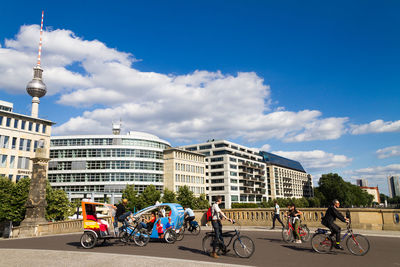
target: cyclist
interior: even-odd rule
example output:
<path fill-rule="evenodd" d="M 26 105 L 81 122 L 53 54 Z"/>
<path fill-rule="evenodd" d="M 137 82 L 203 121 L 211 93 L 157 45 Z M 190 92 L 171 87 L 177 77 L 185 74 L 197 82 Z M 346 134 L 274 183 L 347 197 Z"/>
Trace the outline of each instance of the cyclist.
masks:
<path fill-rule="evenodd" d="M 300 222 L 300 215 L 302 215 L 302 212 L 297 210 L 295 204 L 293 203 L 289 205 L 289 210 L 287 213 L 287 215 L 289 220 L 292 220 L 292 224 L 294 228 L 294 230 L 293 232 L 295 236 L 295 238 L 294 242 L 297 243 L 302 243 L 301 238 L 300 240 L 300 235 L 298 231 L 299 226 Z"/>
<path fill-rule="evenodd" d="M 192 222 L 195 218 L 195 215 L 192 209 L 187 206 L 185 206 L 184 214 L 185 218 L 185 225 L 187 229 L 188 227 L 188 223 L 189 225 L 189 229 L 191 229 L 190 226 L 191 220 Z"/>
<path fill-rule="evenodd" d="M 228 219 L 224 213 L 223 213 L 219 207 L 219 205 L 222 201 L 222 197 L 217 195 L 216 200 L 216 201 L 212 206 L 211 213 L 212 211 L 212 223 L 213 229 L 215 233 L 215 237 L 213 241 L 213 249 L 210 255 L 210 256 L 214 258 L 218 258 L 218 256 L 216 252 L 216 248 L 220 245 L 222 245 L 222 250 L 225 255 L 228 251 L 225 246 L 222 234 L 222 226 L 221 219 L 226 219 L 230 221 L 231 222 L 233 222 L 233 220 L 229 218 Z"/>
<path fill-rule="evenodd" d="M 337 225 L 334 222 L 337 218 L 343 222 L 349 223 L 349 219 L 343 216 L 337 209 L 340 205 L 340 202 L 336 199 L 334 199 L 331 206 L 326 211 L 325 215 L 322 219 L 321 223 L 325 226 L 329 228 L 331 232 L 331 236 L 337 235 L 336 236 L 336 241 L 335 248 L 338 249 L 343 250 L 343 248 L 340 244 L 341 228 Z"/>

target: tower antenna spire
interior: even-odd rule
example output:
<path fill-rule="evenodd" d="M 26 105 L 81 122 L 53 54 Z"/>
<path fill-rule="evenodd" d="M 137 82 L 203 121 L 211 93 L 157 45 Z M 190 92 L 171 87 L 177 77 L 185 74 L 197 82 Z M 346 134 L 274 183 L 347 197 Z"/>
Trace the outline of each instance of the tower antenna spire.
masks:
<path fill-rule="evenodd" d="M 42 43 L 43 27 L 44 11 L 42 11 L 41 23 L 40 34 L 40 39 L 38 52 L 37 65 L 38 66 L 42 65 L 41 64 L 41 55 Z"/>

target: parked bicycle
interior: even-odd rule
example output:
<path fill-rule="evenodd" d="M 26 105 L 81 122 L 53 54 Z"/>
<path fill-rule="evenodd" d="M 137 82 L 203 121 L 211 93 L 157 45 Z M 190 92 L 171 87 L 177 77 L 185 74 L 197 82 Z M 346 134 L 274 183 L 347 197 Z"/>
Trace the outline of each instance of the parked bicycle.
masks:
<path fill-rule="evenodd" d="M 288 243 L 294 241 L 294 233 L 295 229 L 294 228 L 294 224 L 291 222 L 293 221 L 291 217 L 288 217 L 287 224 L 282 230 L 282 237 L 284 241 Z M 298 229 L 295 230 L 298 231 L 300 238 L 303 242 L 307 242 L 310 238 L 310 232 L 306 224 L 303 224 L 300 222 Z"/>
<path fill-rule="evenodd" d="M 368 253 L 370 246 L 368 239 L 364 236 L 360 234 L 354 234 L 350 222 L 347 225 L 347 230 L 345 234 L 341 239 L 342 243 L 347 237 L 346 246 L 353 255 L 362 256 Z M 313 250 L 319 253 L 329 253 L 332 249 L 336 241 L 334 236 L 331 234 L 329 234 L 329 230 L 325 229 L 318 228 L 313 236 L 311 241 Z"/>
<path fill-rule="evenodd" d="M 239 225 L 235 224 L 235 221 L 233 221 L 234 229 L 233 231 L 227 231 L 222 233 L 223 238 L 230 238 L 229 242 L 224 244 L 219 243 L 219 245 L 216 250 L 216 253 L 219 255 L 224 254 L 224 249 L 228 248 L 232 242 L 233 246 L 233 249 L 236 255 L 242 258 L 250 258 L 253 254 L 255 250 L 255 245 L 253 241 L 250 237 L 242 235 L 239 230 Z M 205 236 L 202 241 L 202 246 L 205 253 L 210 254 L 213 249 L 213 243 L 216 236 L 214 231 L 210 232 L 207 232 Z"/>

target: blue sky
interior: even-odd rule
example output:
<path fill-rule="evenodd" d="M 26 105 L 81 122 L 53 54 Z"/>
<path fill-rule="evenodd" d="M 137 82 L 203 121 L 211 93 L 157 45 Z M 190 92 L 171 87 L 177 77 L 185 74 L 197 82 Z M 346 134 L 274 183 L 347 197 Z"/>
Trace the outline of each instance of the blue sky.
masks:
<path fill-rule="evenodd" d="M 54 1 L 29 2 L 24 1 L 16 3 L 9 1 L 3 5 L 5 11 L 0 18 L 0 99 L 14 102 L 15 111 L 30 114 L 30 98 L 25 92 L 26 83 L 31 79 L 36 58 L 41 10 L 45 10 L 43 56 L 44 80 L 48 87 L 48 93 L 41 101 L 39 115 L 57 122 L 53 134 L 109 133 L 111 121 L 122 119 L 124 130 L 137 130 L 153 133 L 177 145 L 199 142 L 212 138 L 226 139 L 257 148 L 262 148 L 300 161 L 317 180 L 321 173 L 337 172 L 349 182 L 359 177 L 368 178 L 371 186 L 379 185 L 380 191 L 387 193 L 387 174 L 400 174 L 400 121 L 399 114 L 400 92 L 400 52 L 400 3 L 396 1 L 339 1 L 328 3 L 317 1 L 148 1 L 69 1 L 67 5 Z"/>

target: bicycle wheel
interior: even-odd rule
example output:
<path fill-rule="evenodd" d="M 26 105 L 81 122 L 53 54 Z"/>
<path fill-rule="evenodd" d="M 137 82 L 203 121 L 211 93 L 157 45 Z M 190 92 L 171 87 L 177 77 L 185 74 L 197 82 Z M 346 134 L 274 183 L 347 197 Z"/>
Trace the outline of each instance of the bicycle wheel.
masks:
<path fill-rule="evenodd" d="M 177 230 L 176 231 L 176 240 L 179 241 L 183 240 L 184 236 L 184 234 L 182 230 L 183 229 L 179 229 Z"/>
<path fill-rule="evenodd" d="M 293 239 L 293 230 L 292 232 L 291 228 L 284 227 L 282 230 L 282 239 L 287 243 L 291 242 Z"/>
<path fill-rule="evenodd" d="M 147 233 L 143 231 L 138 231 L 140 232 L 135 233 L 133 237 L 133 240 L 136 245 L 142 247 L 147 245 L 150 239 L 150 237 Z"/>
<path fill-rule="evenodd" d="M 333 242 L 329 237 L 328 235 L 324 234 L 320 233 L 322 234 L 314 234 L 311 241 L 313 250 L 319 253 L 327 253 L 331 251 L 333 246 Z"/>
<path fill-rule="evenodd" d="M 97 241 L 97 236 L 92 232 L 84 232 L 82 236 L 81 237 L 80 241 L 82 246 L 83 247 L 87 249 L 92 248 L 96 245 Z"/>
<path fill-rule="evenodd" d="M 301 225 L 300 229 L 299 230 L 300 237 L 303 242 L 307 242 L 310 238 L 310 232 L 307 226 L 308 225 Z"/>
<path fill-rule="evenodd" d="M 207 235 L 203 238 L 202 243 L 203 250 L 206 254 L 210 254 L 212 252 L 213 248 L 213 240 L 215 237 L 215 235 L 211 234 L 212 235 Z"/>
<path fill-rule="evenodd" d="M 129 237 L 130 237 L 128 233 L 125 231 L 123 231 L 119 233 L 119 240 L 124 243 L 128 243 L 129 241 Z"/>
<path fill-rule="evenodd" d="M 364 236 L 359 234 L 354 234 L 349 237 L 346 242 L 346 245 L 349 251 L 353 254 L 358 256 L 362 256 L 366 254 L 369 250 L 370 246 L 368 239 Z"/>
<path fill-rule="evenodd" d="M 173 231 L 170 229 L 169 229 L 165 232 L 164 237 L 165 241 L 170 244 L 174 243 L 177 239 L 177 235 L 176 235 L 175 231 Z"/>
<path fill-rule="evenodd" d="M 197 225 L 196 227 L 192 229 L 192 234 L 197 236 L 197 234 L 198 236 L 201 230 L 200 225 Z"/>
<path fill-rule="evenodd" d="M 237 256 L 241 257 L 242 258 L 248 258 L 252 256 L 255 250 L 255 246 L 254 243 L 251 238 L 250 238 L 246 236 L 238 236 L 235 240 L 233 244 L 233 248 Z"/>

